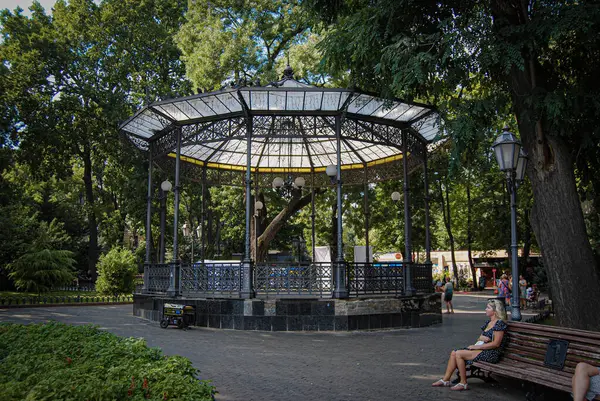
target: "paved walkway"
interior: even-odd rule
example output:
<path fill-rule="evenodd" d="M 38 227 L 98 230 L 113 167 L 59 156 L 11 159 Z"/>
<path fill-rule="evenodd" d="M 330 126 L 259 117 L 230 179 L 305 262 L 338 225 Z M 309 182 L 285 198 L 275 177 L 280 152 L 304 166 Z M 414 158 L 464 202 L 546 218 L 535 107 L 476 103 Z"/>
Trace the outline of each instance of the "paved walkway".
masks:
<path fill-rule="evenodd" d="M 47 307 L 20 309 L 0 309 L 0 321 L 26 322 L 39 322 L 51 319 L 72 324 L 97 324 L 102 328 L 121 336 L 144 337 L 150 346 L 160 346 L 166 354 L 178 354 L 189 358 L 200 371 L 201 378 L 212 380 L 218 389 L 217 400 L 323 400 L 327 401 L 346 400 L 374 401 L 399 400 L 523 400 L 525 393 L 517 383 L 505 380 L 497 384 L 488 384 L 472 379 L 469 392 L 452 392 L 445 388 L 431 388 L 430 383 L 442 376 L 450 349 L 474 343 L 485 318 L 484 311 L 487 296 L 456 295 L 455 297 L 455 315 L 444 315 L 444 324 L 426 328 L 347 333 L 327 332 L 294 333 L 290 332 L 251 332 L 197 328 L 184 331 L 171 327 L 162 330 L 157 324 L 132 316 L 132 305 L 80 307 Z"/>

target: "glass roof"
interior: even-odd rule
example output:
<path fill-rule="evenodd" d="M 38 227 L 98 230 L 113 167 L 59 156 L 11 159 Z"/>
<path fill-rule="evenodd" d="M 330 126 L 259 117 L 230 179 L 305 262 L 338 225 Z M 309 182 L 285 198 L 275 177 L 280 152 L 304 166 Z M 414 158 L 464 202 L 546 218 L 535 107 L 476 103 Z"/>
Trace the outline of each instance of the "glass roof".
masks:
<path fill-rule="evenodd" d="M 175 128 L 203 124 L 212 121 L 226 121 L 228 126 L 214 124 L 210 135 L 200 135 L 194 140 L 183 140 L 181 152 L 182 156 L 218 167 L 233 166 L 246 166 L 245 118 L 253 117 L 253 129 L 251 147 L 252 167 L 262 169 L 314 169 L 336 163 L 335 115 L 343 115 L 341 150 L 342 165 L 362 165 L 400 155 L 401 129 L 406 129 L 421 142 L 426 144 L 435 141 L 439 132 L 439 114 L 431 107 L 394 100 L 388 100 L 351 90 L 314 87 L 294 80 L 289 66 L 282 80 L 263 87 L 243 87 L 156 102 L 145 107 L 121 125 L 120 129 L 139 147 L 144 149 L 143 142 L 159 141 L 166 136 L 173 135 Z"/>

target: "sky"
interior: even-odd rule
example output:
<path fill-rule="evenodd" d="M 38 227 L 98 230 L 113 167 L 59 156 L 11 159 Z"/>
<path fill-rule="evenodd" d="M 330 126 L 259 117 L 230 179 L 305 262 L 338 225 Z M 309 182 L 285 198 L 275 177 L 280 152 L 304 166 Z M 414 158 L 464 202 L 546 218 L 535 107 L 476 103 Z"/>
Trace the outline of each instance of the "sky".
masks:
<path fill-rule="evenodd" d="M 0 0 L 0 9 L 8 8 L 12 11 L 18 6 L 25 10 L 25 15 L 29 15 L 28 7 L 32 4 L 33 0 Z M 45 9 L 48 14 L 51 10 L 52 6 L 55 4 L 56 0 L 38 0 Z"/>
<path fill-rule="evenodd" d="M 28 8 L 33 2 L 33 0 L 0 0 L 0 10 L 8 8 L 12 11 L 18 6 L 24 10 L 24 15 L 30 15 Z M 38 0 L 43 7 L 46 11 L 46 13 L 50 13 L 53 6 L 56 2 L 56 0 Z M 100 2 L 97 0 L 96 3 Z"/>

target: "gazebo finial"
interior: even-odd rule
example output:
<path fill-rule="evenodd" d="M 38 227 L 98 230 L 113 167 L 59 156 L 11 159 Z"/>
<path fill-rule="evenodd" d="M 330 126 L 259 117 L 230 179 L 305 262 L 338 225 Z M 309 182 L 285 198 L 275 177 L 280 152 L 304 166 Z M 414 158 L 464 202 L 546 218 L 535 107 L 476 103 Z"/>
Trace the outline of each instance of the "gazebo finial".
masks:
<path fill-rule="evenodd" d="M 284 70 L 283 74 L 283 78 L 286 79 L 294 79 L 294 73 L 292 67 L 288 64 Z"/>

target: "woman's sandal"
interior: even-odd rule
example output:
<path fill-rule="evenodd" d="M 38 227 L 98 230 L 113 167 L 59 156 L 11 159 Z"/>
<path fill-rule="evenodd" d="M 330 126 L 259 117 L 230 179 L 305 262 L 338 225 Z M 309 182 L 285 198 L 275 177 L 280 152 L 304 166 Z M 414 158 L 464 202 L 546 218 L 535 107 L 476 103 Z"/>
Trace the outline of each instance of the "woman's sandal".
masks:
<path fill-rule="evenodd" d="M 450 388 L 450 390 L 455 391 L 463 391 L 468 390 L 468 386 L 467 383 L 463 384 L 461 383 L 457 383 L 457 384 Z"/>
<path fill-rule="evenodd" d="M 440 379 L 432 384 L 432 387 L 450 387 L 451 385 L 451 381 L 445 381 L 442 379 Z"/>

